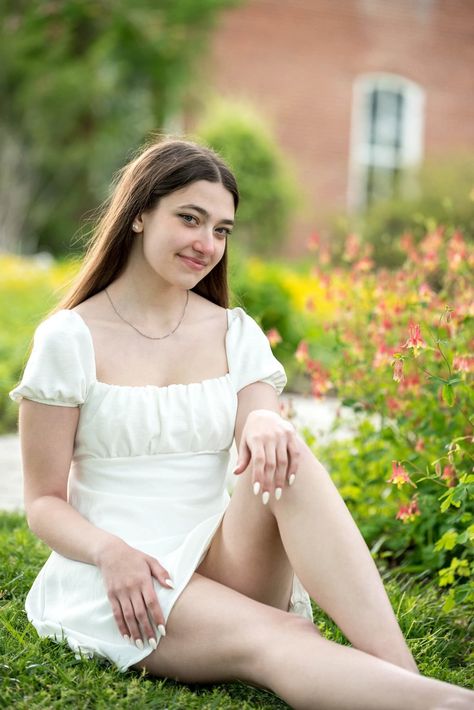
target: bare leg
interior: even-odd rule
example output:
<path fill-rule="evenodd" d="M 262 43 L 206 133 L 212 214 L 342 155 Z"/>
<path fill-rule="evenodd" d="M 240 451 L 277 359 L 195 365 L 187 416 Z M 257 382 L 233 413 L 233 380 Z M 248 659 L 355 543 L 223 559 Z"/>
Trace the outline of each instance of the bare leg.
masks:
<path fill-rule="evenodd" d="M 283 546 L 277 522 L 272 511 L 255 497 L 249 483 L 239 478 L 237 482 L 221 524 L 213 538 L 209 550 L 196 572 L 238 591 L 255 600 L 284 610 L 288 610 L 294 572 Z"/>
<path fill-rule="evenodd" d="M 259 601 L 283 609 L 288 609 L 288 599 L 294 569 L 311 596 L 334 620 L 354 646 L 418 674 L 418 669 L 400 629 L 376 566 L 361 535 L 346 506 L 328 474 L 301 439 L 302 455 L 296 482 L 292 487 L 285 486 L 282 498 L 278 501 L 272 496 L 267 506 L 262 505 L 261 496 L 253 495 L 250 468 L 239 476 L 230 503 L 205 559 L 196 571 Z"/>
<path fill-rule="evenodd" d="M 167 622 L 167 635 L 161 639 L 157 649 L 136 665 L 159 677 L 174 678 L 182 682 L 203 683 L 240 679 L 258 687 L 265 687 L 276 693 L 296 710 L 392 710 L 468 710 L 474 707 L 474 693 L 440 681 L 422 677 L 358 650 L 329 641 L 317 634 L 312 622 L 248 598 L 236 591 L 198 574 L 194 574 L 172 609 Z"/>
<path fill-rule="evenodd" d="M 301 438 L 300 462 L 293 487 L 285 486 L 281 500 L 277 501 L 272 493 L 268 505 L 276 517 L 283 544 L 293 568 L 312 598 L 332 618 L 354 647 L 409 670 L 418 672 L 414 659 L 405 641 L 374 561 L 361 534 L 330 476 Z M 250 477 L 248 468 L 242 476 Z"/>

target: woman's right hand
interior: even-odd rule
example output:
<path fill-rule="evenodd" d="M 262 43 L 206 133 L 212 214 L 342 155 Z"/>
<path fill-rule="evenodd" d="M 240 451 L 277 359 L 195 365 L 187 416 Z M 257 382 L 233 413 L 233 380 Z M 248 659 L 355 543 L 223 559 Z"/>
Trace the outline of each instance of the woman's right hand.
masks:
<path fill-rule="evenodd" d="M 108 544 L 101 551 L 97 565 L 102 573 L 114 616 L 121 634 L 141 649 L 144 641 L 149 643 L 152 648 L 157 648 L 156 633 L 152 626 L 153 621 L 162 636 L 166 635 L 164 624 L 165 622 L 153 583 L 153 576 L 163 587 L 174 588 L 169 574 L 155 558 L 132 547 L 118 539 Z"/>

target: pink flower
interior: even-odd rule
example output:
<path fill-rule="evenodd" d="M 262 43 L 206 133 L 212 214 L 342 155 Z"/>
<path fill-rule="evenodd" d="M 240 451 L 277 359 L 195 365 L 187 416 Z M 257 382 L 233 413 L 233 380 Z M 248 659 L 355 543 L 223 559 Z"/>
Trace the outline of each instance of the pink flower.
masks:
<path fill-rule="evenodd" d="M 399 509 L 396 515 L 396 519 L 402 520 L 404 524 L 414 520 L 416 516 L 421 514 L 416 498 L 413 498 L 408 505 L 402 505 Z"/>
<path fill-rule="evenodd" d="M 468 355 L 458 355 L 454 357 L 453 364 L 453 369 L 456 371 L 469 373 L 470 372 L 474 372 L 474 356 Z"/>
<path fill-rule="evenodd" d="M 422 338 L 420 332 L 420 328 L 419 324 L 415 324 L 410 321 L 409 328 L 409 337 L 405 343 L 401 347 L 408 348 L 413 348 L 414 357 L 417 357 L 420 349 L 426 347 L 426 343 Z"/>
<path fill-rule="evenodd" d="M 391 397 L 387 397 L 386 403 L 387 405 L 388 410 L 392 413 L 401 410 L 401 405 L 395 398 Z"/>
<path fill-rule="evenodd" d="M 396 461 L 392 461 L 392 473 L 390 477 L 387 482 L 392 483 L 397 485 L 399 490 L 403 484 L 408 483 L 413 486 L 416 487 L 416 486 L 410 478 L 408 473 L 400 463 Z"/>
<path fill-rule="evenodd" d="M 305 341 L 301 341 L 299 344 L 295 353 L 295 357 L 298 363 L 307 363 L 309 355 L 308 349 L 308 345 Z"/>
<path fill-rule="evenodd" d="M 345 244 L 345 250 L 342 258 L 346 261 L 353 261 L 359 253 L 360 247 L 360 239 L 356 233 L 350 233 L 347 237 Z"/>
<path fill-rule="evenodd" d="M 407 255 L 410 260 L 415 263 L 419 262 L 418 254 L 413 242 L 413 236 L 410 232 L 406 232 L 401 236 L 399 244 L 401 248 Z"/>
<path fill-rule="evenodd" d="M 307 248 L 311 251 L 315 251 L 319 248 L 321 241 L 321 240 L 320 236 L 318 232 L 313 232 L 309 237 L 306 244 Z"/>
<path fill-rule="evenodd" d="M 331 254 L 330 250 L 327 246 L 323 245 L 320 248 L 318 255 L 318 259 L 320 264 L 322 265 L 326 265 L 330 262 L 331 258 Z"/>
<path fill-rule="evenodd" d="M 419 394 L 421 385 L 420 376 L 416 373 L 412 373 L 414 374 L 404 376 L 403 380 L 400 384 L 399 393 L 409 392 L 416 395 Z"/>
<path fill-rule="evenodd" d="M 333 383 L 329 379 L 328 374 L 322 365 L 318 362 L 308 358 L 307 365 L 308 371 L 310 372 L 311 378 L 311 390 L 314 397 L 318 398 L 322 398 L 326 393 L 329 390 L 333 387 Z"/>
<path fill-rule="evenodd" d="M 436 294 L 430 287 L 427 283 L 422 283 L 419 288 L 418 293 L 420 302 L 428 304 L 432 301 Z"/>
<path fill-rule="evenodd" d="M 415 447 L 415 451 L 419 452 L 424 450 L 425 449 L 425 445 L 424 441 L 422 437 L 418 437 L 416 443 Z"/>
<path fill-rule="evenodd" d="M 404 361 L 402 356 L 397 353 L 398 357 L 395 357 L 393 361 L 392 360 L 392 365 L 394 369 L 393 376 L 393 380 L 397 382 L 401 382 L 404 376 L 403 373 L 403 365 Z"/>
<path fill-rule="evenodd" d="M 379 346 L 374 356 L 373 361 L 373 367 L 377 368 L 386 365 L 390 362 L 390 358 L 394 355 L 396 348 L 389 346 L 382 342 Z"/>
<path fill-rule="evenodd" d="M 374 265 L 374 261 L 367 257 L 363 257 L 356 262 L 353 266 L 354 271 L 359 272 L 369 272 Z"/>
<path fill-rule="evenodd" d="M 282 341 L 282 339 L 277 329 L 273 328 L 266 333 L 266 334 L 272 348 L 273 347 Z"/>
<path fill-rule="evenodd" d="M 457 482 L 455 470 L 452 465 L 445 465 L 442 473 L 441 478 L 447 481 L 447 487 L 455 487 Z"/>
<path fill-rule="evenodd" d="M 457 271 L 467 257 L 467 247 L 461 232 L 457 229 L 453 234 L 447 246 L 447 258 L 450 270 Z"/>

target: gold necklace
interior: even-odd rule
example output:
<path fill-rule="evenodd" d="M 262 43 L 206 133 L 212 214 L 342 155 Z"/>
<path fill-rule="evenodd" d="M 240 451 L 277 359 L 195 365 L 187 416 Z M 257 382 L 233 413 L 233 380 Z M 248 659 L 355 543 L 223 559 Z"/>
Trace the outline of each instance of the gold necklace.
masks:
<path fill-rule="evenodd" d="M 167 338 L 175 332 L 181 323 L 184 317 L 186 308 L 188 302 L 189 296 L 189 290 L 186 290 L 186 300 L 182 315 L 176 327 L 169 333 L 167 335 L 154 337 L 153 336 L 149 336 L 144 333 L 137 328 L 120 314 L 113 303 L 107 288 L 106 287 L 105 291 L 111 304 L 113 309 L 120 319 L 129 325 L 141 335 L 146 338 L 154 340 Z"/>

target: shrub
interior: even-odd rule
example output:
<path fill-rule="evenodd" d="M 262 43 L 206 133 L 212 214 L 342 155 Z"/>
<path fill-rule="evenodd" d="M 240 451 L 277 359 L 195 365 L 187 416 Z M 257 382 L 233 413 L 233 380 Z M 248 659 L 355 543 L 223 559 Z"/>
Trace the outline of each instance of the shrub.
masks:
<path fill-rule="evenodd" d="M 196 138 L 219 152 L 234 170 L 239 186 L 241 201 L 237 215 L 236 227 L 232 238 L 243 245 L 250 253 L 257 254 L 275 255 L 287 234 L 291 218 L 298 204 L 296 186 L 287 160 L 279 150 L 269 128 L 253 108 L 243 103 L 213 100 L 196 130 Z"/>
<path fill-rule="evenodd" d="M 339 245 L 334 250 L 340 258 L 347 233 L 353 232 L 359 235 L 364 242 L 371 247 L 372 257 L 378 267 L 400 268 L 406 259 L 402 242 L 403 236 L 409 234 L 416 246 L 422 241 L 426 233 L 443 227 L 452 231 L 460 230 L 469 241 L 474 231 L 474 161 L 466 161 L 465 157 L 453 157 L 445 160 L 438 159 L 425 162 L 416 175 L 412 176 L 413 188 L 410 193 L 390 200 L 382 200 L 375 203 L 366 211 L 357 216 L 332 217 L 333 244 Z"/>
<path fill-rule="evenodd" d="M 436 575 L 441 586 L 450 588 L 443 607 L 448 610 L 459 601 L 474 602 L 472 581 L 474 528 L 473 511 L 474 478 L 472 467 L 474 434 L 472 409 L 474 292 L 473 284 L 474 246 L 467 243 L 459 230 L 429 232 L 417 246 L 405 240 L 405 263 L 398 272 L 372 271 L 371 261 L 359 254 L 353 240 L 345 249 L 351 263 L 350 286 L 343 289 L 336 285 L 334 267 L 329 280 L 329 291 L 338 307 L 333 317 L 327 319 L 326 327 L 333 332 L 336 343 L 332 360 L 325 364 L 311 342 L 299 344 L 298 353 L 318 396 L 335 391 L 345 404 L 367 415 L 353 440 L 335 445 L 323 452 L 368 541 L 379 556 L 422 573 Z M 435 270 L 443 276 L 437 292 L 427 282 Z"/>

